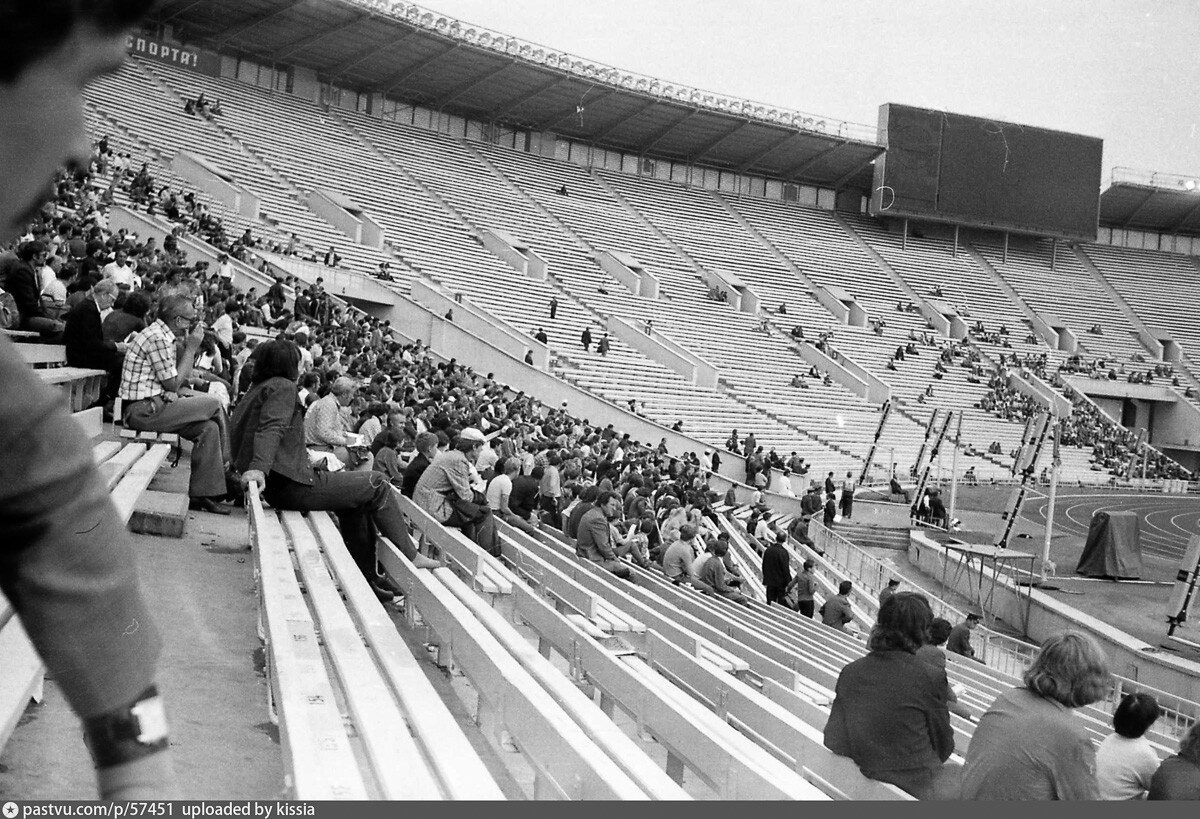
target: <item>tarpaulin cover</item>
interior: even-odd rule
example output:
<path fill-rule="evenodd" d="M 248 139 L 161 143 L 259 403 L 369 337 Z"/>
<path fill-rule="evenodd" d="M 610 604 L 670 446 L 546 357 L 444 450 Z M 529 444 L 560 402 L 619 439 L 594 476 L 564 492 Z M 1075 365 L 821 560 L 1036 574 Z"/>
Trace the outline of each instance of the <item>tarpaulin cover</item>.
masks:
<path fill-rule="evenodd" d="M 1142 561 L 1139 540 L 1139 518 L 1135 512 L 1112 512 L 1100 511 L 1093 514 L 1086 543 L 1075 572 L 1084 576 L 1130 579 L 1139 579 L 1142 574 Z"/>

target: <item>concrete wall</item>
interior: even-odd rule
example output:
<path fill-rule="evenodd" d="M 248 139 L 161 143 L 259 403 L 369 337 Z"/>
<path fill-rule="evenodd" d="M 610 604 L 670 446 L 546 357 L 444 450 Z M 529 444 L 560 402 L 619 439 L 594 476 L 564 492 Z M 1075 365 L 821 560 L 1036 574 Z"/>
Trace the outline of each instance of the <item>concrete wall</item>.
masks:
<path fill-rule="evenodd" d="M 1174 445 L 1193 446 L 1200 445 L 1200 410 L 1188 401 L 1178 401 L 1171 403 L 1156 404 L 1151 432 L 1151 441 L 1155 447 L 1160 449 Z"/>
<path fill-rule="evenodd" d="M 307 198 L 308 207 L 358 244 L 377 249 L 382 249 L 384 242 L 383 228 L 366 213 L 354 214 L 341 205 L 335 195 L 319 189 L 311 192 Z"/>
<path fill-rule="evenodd" d="M 595 259 L 601 268 L 624 286 L 631 294 L 640 295 L 641 285 L 641 276 L 639 272 L 624 262 L 613 253 L 607 250 L 600 250 Z"/>
<path fill-rule="evenodd" d="M 844 303 L 825 288 L 818 286 L 812 291 L 818 302 L 838 321 L 843 324 L 850 324 L 850 308 Z"/>
<path fill-rule="evenodd" d="M 834 347 L 829 347 L 837 357 L 827 356 L 811 344 L 803 343 L 800 346 L 800 355 L 819 368 L 828 366 L 834 379 L 839 381 L 838 372 L 843 373 L 847 381 L 843 382 L 854 392 L 853 382 L 862 383 L 865 391 L 857 394 L 874 403 L 881 404 L 890 399 L 890 386 L 849 357 L 841 354 Z M 823 359 L 830 364 L 824 365 L 812 359 Z"/>
<path fill-rule="evenodd" d="M 628 320 L 610 315 L 606 321 L 606 328 L 615 337 L 637 351 L 679 374 L 692 384 L 702 388 L 715 389 L 719 375 L 718 369 L 657 330 L 648 335 Z"/>
<path fill-rule="evenodd" d="M 323 287 L 328 293 L 367 304 L 386 306 L 391 304 L 395 296 L 394 292 L 380 282 L 367 276 L 337 268 L 328 267 L 318 262 L 312 262 L 293 256 L 260 252 L 256 251 L 257 255 L 267 260 L 282 271 L 295 276 L 307 285 L 315 284 L 318 278 L 323 279 Z"/>
<path fill-rule="evenodd" d="M 172 172 L 191 183 L 227 208 L 251 220 L 257 220 L 261 205 L 259 197 L 235 182 L 232 176 L 203 159 L 186 151 L 179 151 L 172 157 L 170 165 Z"/>
<path fill-rule="evenodd" d="M 1114 673 L 1193 701 L 1200 700 L 1200 664 L 1180 659 L 1165 653 L 1146 653 L 1159 648 L 1143 642 L 1040 591 L 1030 589 L 1031 600 L 1027 637 L 1037 643 L 1066 629 L 1082 630 L 1094 637 L 1105 650 Z M 947 557 L 947 551 L 914 529 L 910 534 L 909 558 L 923 573 L 940 582 L 943 575 L 943 564 Z M 1025 589 L 1018 593 L 1003 576 L 996 585 L 992 606 L 994 613 L 1007 623 L 1019 627 L 1024 617 Z M 944 575 L 955 591 L 975 601 L 979 590 L 971 588 L 973 574 L 978 584 L 978 573 L 965 572 L 956 579 L 957 556 L 950 555 L 951 564 Z M 985 590 L 991 587 L 991 571 L 985 567 Z"/>
<path fill-rule="evenodd" d="M 515 328 L 468 301 L 458 302 L 442 288 L 425 278 L 413 279 L 411 288 L 412 300 L 424 307 L 437 316 L 444 317 L 448 311 L 453 311 L 453 324 L 522 363 L 527 352 L 532 350 L 535 368 L 545 371 L 549 370 L 551 355 L 549 347 L 531 337 L 527 337 Z"/>

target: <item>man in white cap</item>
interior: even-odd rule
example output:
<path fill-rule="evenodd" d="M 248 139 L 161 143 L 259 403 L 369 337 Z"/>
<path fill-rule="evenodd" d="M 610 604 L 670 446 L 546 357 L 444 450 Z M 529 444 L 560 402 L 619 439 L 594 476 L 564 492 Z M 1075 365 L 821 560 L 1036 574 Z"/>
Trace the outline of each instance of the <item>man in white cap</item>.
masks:
<path fill-rule="evenodd" d="M 477 428 L 465 428 L 460 433 L 450 449 L 437 455 L 418 481 L 413 494 L 413 501 L 445 526 L 458 528 L 491 554 L 498 554 L 499 550 L 494 519 L 485 497 L 471 485 L 478 477 L 473 467 L 486 443 L 485 435 Z"/>

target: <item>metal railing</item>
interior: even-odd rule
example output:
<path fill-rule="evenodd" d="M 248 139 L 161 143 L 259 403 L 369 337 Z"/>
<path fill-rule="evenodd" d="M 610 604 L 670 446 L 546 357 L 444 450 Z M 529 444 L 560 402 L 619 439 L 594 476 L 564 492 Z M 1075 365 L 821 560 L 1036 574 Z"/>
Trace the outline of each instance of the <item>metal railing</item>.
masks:
<path fill-rule="evenodd" d="M 592 83 L 651 95 L 705 109 L 791 128 L 874 144 L 878 144 L 878 130 L 874 126 L 835 119 L 771 104 L 737 98 L 620 69 L 465 22 L 411 3 L 394 0 L 354 0 L 358 5 L 445 37 L 578 76 Z"/>
<path fill-rule="evenodd" d="M 860 597 L 877 614 L 878 596 L 891 578 L 903 579 L 899 574 L 844 537 L 813 520 L 810 525 L 810 536 L 827 560 L 838 565 L 849 579 L 866 593 Z M 1140 692 L 1153 694 L 1163 713 L 1154 730 L 1161 735 L 1177 739 L 1185 733 L 1200 715 L 1200 704 L 1113 673 L 1113 684 L 1102 701 L 1092 707 L 1112 712 L 1125 694 Z M 1039 646 L 995 631 L 980 624 L 973 633 L 977 649 L 977 655 L 989 668 L 1019 680 L 1040 650 Z M 936 615 L 958 623 L 965 619 L 964 613 L 937 597 L 926 594 Z"/>

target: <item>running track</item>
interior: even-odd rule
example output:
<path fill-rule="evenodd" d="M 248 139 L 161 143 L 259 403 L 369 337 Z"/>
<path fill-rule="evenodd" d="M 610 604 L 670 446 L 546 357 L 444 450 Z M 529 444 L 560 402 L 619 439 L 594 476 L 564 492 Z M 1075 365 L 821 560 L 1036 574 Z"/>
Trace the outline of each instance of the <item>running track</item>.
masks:
<path fill-rule="evenodd" d="M 1146 494 L 1097 494 L 1059 494 L 1056 500 L 1055 521 L 1055 533 L 1078 535 L 1086 538 L 1093 513 L 1097 511 L 1135 511 L 1140 516 L 1140 541 L 1143 552 L 1175 560 L 1182 559 L 1189 537 L 1200 532 L 1200 498 Z M 1025 503 L 1022 510 L 1022 517 L 1044 524 L 1048 505 L 1047 497 L 1033 497 Z"/>

